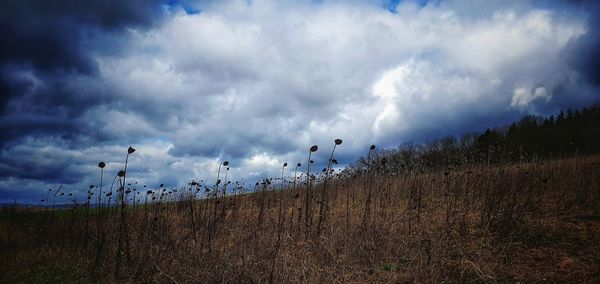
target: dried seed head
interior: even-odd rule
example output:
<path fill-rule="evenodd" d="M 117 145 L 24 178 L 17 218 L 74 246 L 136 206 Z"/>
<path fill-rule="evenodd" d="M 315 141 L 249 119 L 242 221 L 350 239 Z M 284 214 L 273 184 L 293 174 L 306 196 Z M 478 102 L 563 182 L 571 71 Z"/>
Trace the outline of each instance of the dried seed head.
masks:
<path fill-rule="evenodd" d="M 103 162 L 99 162 L 98 165 L 98 167 L 102 169 L 103 168 L 107 165 Z"/>
<path fill-rule="evenodd" d="M 283 165 L 283 167 L 287 167 L 288 165 L 288 164 L 286 161 Z"/>
<path fill-rule="evenodd" d="M 310 152 L 316 152 L 318 150 L 318 146 L 317 145 L 313 145 L 310 149 Z"/>
<path fill-rule="evenodd" d="M 135 152 L 136 150 L 130 146 L 128 149 L 128 154 L 131 154 Z"/>
<path fill-rule="evenodd" d="M 228 166 L 229 164 L 229 162 L 228 161 L 224 161 L 222 165 L 224 166 Z"/>
<path fill-rule="evenodd" d="M 376 146 L 374 144 L 370 146 L 370 150 L 375 150 Z"/>
<path fill-rule="evenodd" d="M 159 188 L 160 186 L 162 188 L 164 185 L 165 184 L 160 184 Z"/>
<path fill-rule="evenodd" d="M 89 189 L 93 189 L 94 187 L 94 185 L 90 185 L 89 188 Z"/>
<path fill-rule="evenodd" d="M 297 163 L 297 167 L 300 167 L 301 165 L 301 163 Z"/>
<path fill-rule="evenodd" d="M 120 177 L 123 177 L 125 174 L 126 173 L 122 170 L 120 170 L 117 175 Z"/>
<path fill-rule="evenodd" d="M 341 145 L 342 143 L 342 139 L 335 139 L 335 144 L 337 145 Z"/>

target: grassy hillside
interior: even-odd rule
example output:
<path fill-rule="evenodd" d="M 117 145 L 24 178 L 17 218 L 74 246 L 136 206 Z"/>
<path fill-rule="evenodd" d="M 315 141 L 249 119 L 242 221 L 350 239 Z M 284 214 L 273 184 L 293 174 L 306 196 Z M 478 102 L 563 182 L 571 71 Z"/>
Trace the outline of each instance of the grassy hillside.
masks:
<path fill-rule="evenodd" d="M 496 166 L 463 167 L 416 174 L 398 174 L 381 171 L 378 164 L 368 164 L 368 170 L 348 175 L 340 174 L 314 184 L 280 191 L 277 179 L 256 185 L 253 193 L 198 201 L 182 193 L 179 201 L 127 206 L 122 213 L 119 208 L 89 209 L 83 207 L 57 210 L 6 208 L 0 216 L 0 283 L 27 282 L 35 283 L 78 282 L 285 282 L 487 282 L 542 281 L 565 282 L 600 282 L 600 156 Z"/>

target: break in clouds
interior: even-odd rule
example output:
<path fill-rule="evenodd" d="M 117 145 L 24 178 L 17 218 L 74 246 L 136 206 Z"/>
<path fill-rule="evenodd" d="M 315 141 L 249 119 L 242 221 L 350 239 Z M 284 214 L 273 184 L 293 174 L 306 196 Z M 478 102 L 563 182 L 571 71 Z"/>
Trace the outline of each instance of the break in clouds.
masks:
<path fill-rule="evenodd" d="M 525 114 L 552 114 L 563 108 L 588 106 L 598 102 L 599 66 L 599 6 L 591 1 L 400 1 L 300 1 L 293 3 L 274 1 L 103 1 L 97 2 L 29 0 L 0 2 L 0 32 L 3 38 L 0 47 L 0 202 L 38 202 L 49 189 L 63 184 L 63 191 L 84 193 L 90 184 L 98 184 L 98 161 L 105 161 L 108 176 L 122 168 L 128 145 L 138 149 L 131 159 L 128 178 L 154 188 L 160 182 L 173 187 L 197 179 L 214 180 L 219 161 L 230 160 L 232 178 L 249 180 L 278 174 L 282 163 L 305 162 L 308 146 L 316 144 L 322 147 L 314 159 L 319 169 L 336 137 L 345 141 L 337 151 L 341 164 L 353 162 L 373 143 L 385 147 L 503 125 Z"/>

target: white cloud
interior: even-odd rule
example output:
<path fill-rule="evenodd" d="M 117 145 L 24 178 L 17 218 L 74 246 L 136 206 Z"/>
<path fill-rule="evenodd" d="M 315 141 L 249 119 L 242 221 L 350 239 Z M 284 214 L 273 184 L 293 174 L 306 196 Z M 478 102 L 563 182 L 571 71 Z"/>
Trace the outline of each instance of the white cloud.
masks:
<path fill-rule="evenodd" d="M 323 143 L 339 137 L 346 138 L 354 152 L 371 143 L 395 144 L 404 140 L 421 139 L 436 129 L 458 129 L 474 117 L 498 115 L 515 105 L 512 86 L 536 83 L 548 91 L 572 79 L 559 70 L 569 69 L 559 56 L 566 43 L 585 32 L 581 19 L 521 5 L 498 7 L 486 14 L 466 16 L 458 4 L 429 5 L 420 9 L 411 3 L 400 4 L 395 15 L 375 5 L 333 2 L 317 4 L 282 4 L 271 1 L 258 1 L 249 6 L 235 1 L 211 5 L 200 14 L 177 13 L 160 28 L 146 32 L 133 32 L 126 56 L 119 58 L 100 58 L 103 74 L 112 85 L 154 109 L 167 105 L 169 120 L 153 121 L 174 144 L 171 154 L 216 155 L 250 157 L 266 152 L 279 155 L 293 153 L 312 143 Z M 520 99 L 517 104 L 530 103 Z"/>
<path fill-rule="evenodd" d="M 255 145 L 272 145 L 260 150 L 270 150 L 277 141 L 268 142 L 271 133 L 277 133 L 285 137 L 281 144 L 293 143 L 299 139 L 305 144 L 321 140 L 324 133 L 346 134 L 366 142 L 372 136 L 381 141 L 413 133 L 422 128 L 435 129 L 441 122 L 459 125 L 473 113 L 462 113 L 476 106 L 475 113 L 498 113 L 513 105 L 511 86 L 533 81 L 550 89 L 570 78 L 548 72 L 549 64 L 554 70 L 568 69 L 560 59 L 560 52 L 567 42 L 583 34 L 583 24 L 578 18 L 567 18 L 548 10 L 503 7 L 487 14 L 461 18 L 463 14 L 450 5 L 428 6 L 418 10 L 413 4 L 401 4 L 396 15 L 376 6 L 337 3 L 282 5 L 269 1 L 259 1 L 248 7 L 236 2 L 213 6 L 197 15 L 177 14 L 160 29 L 134 35 L 130 45 L 131 55 L 125 59 L 108 59 L 117 79 L 112 82 L 120 88 L 141 86 L 150 103 L 166 103 L 181 108 L 181 114 L 176 114 L 180 125 L 169 128 L 175 147 L 194 148 L 186 140 L 210 136 L 219 136 L 220 143 L 232 141 L 231 148 L 240 147 L 250 136 L 254 143 L 244 155 L 252 155 Z M 196 143 L 200 149 L 219 148 L 213 141 Z M 355 135 L 357 127 L 370 129 L 371 134 Z M 151 50 L 148 55 L 138 55 L 140 50 Z"/>
<path fill-rule="evenodd" d="M 550 101 L 551 97 L 552 97 L 550 93 L 548 93 L 544 87 L 537 87 L 532 89 L 523 87 L 519 87 L 514 90 L 511 102 L 511 107 L 518 108 L 524 108 L 529 107 L 531 103 L 535 101 L 542 100 L 546 102 Z"/>

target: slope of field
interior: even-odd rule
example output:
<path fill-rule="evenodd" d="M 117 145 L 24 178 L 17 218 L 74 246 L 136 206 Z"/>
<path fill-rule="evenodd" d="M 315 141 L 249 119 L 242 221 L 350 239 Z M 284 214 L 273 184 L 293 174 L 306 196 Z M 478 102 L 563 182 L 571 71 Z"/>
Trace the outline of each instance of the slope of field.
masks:
<path fill-rule="evenodd" d="M 0 283 L 27 282 L 228 282 L 489 282 L 540 281 L 565 282 L 600 282 L 600 156 L 524 164 L 462 168 L 399 176 L 381 171 L 374 165 L 365 173 L 346 176 L 341 175 L 317 182 L 313 186 L 277 191 L 278 181 L 256 185 L 254 193 L 206 200 L 183 199 L 178 202 L 129 206 L 122 212 L 117 208 L 99 210 L 82 208 L 57 210 L 33 209 L 3 209 L 0 218 Z"/>

